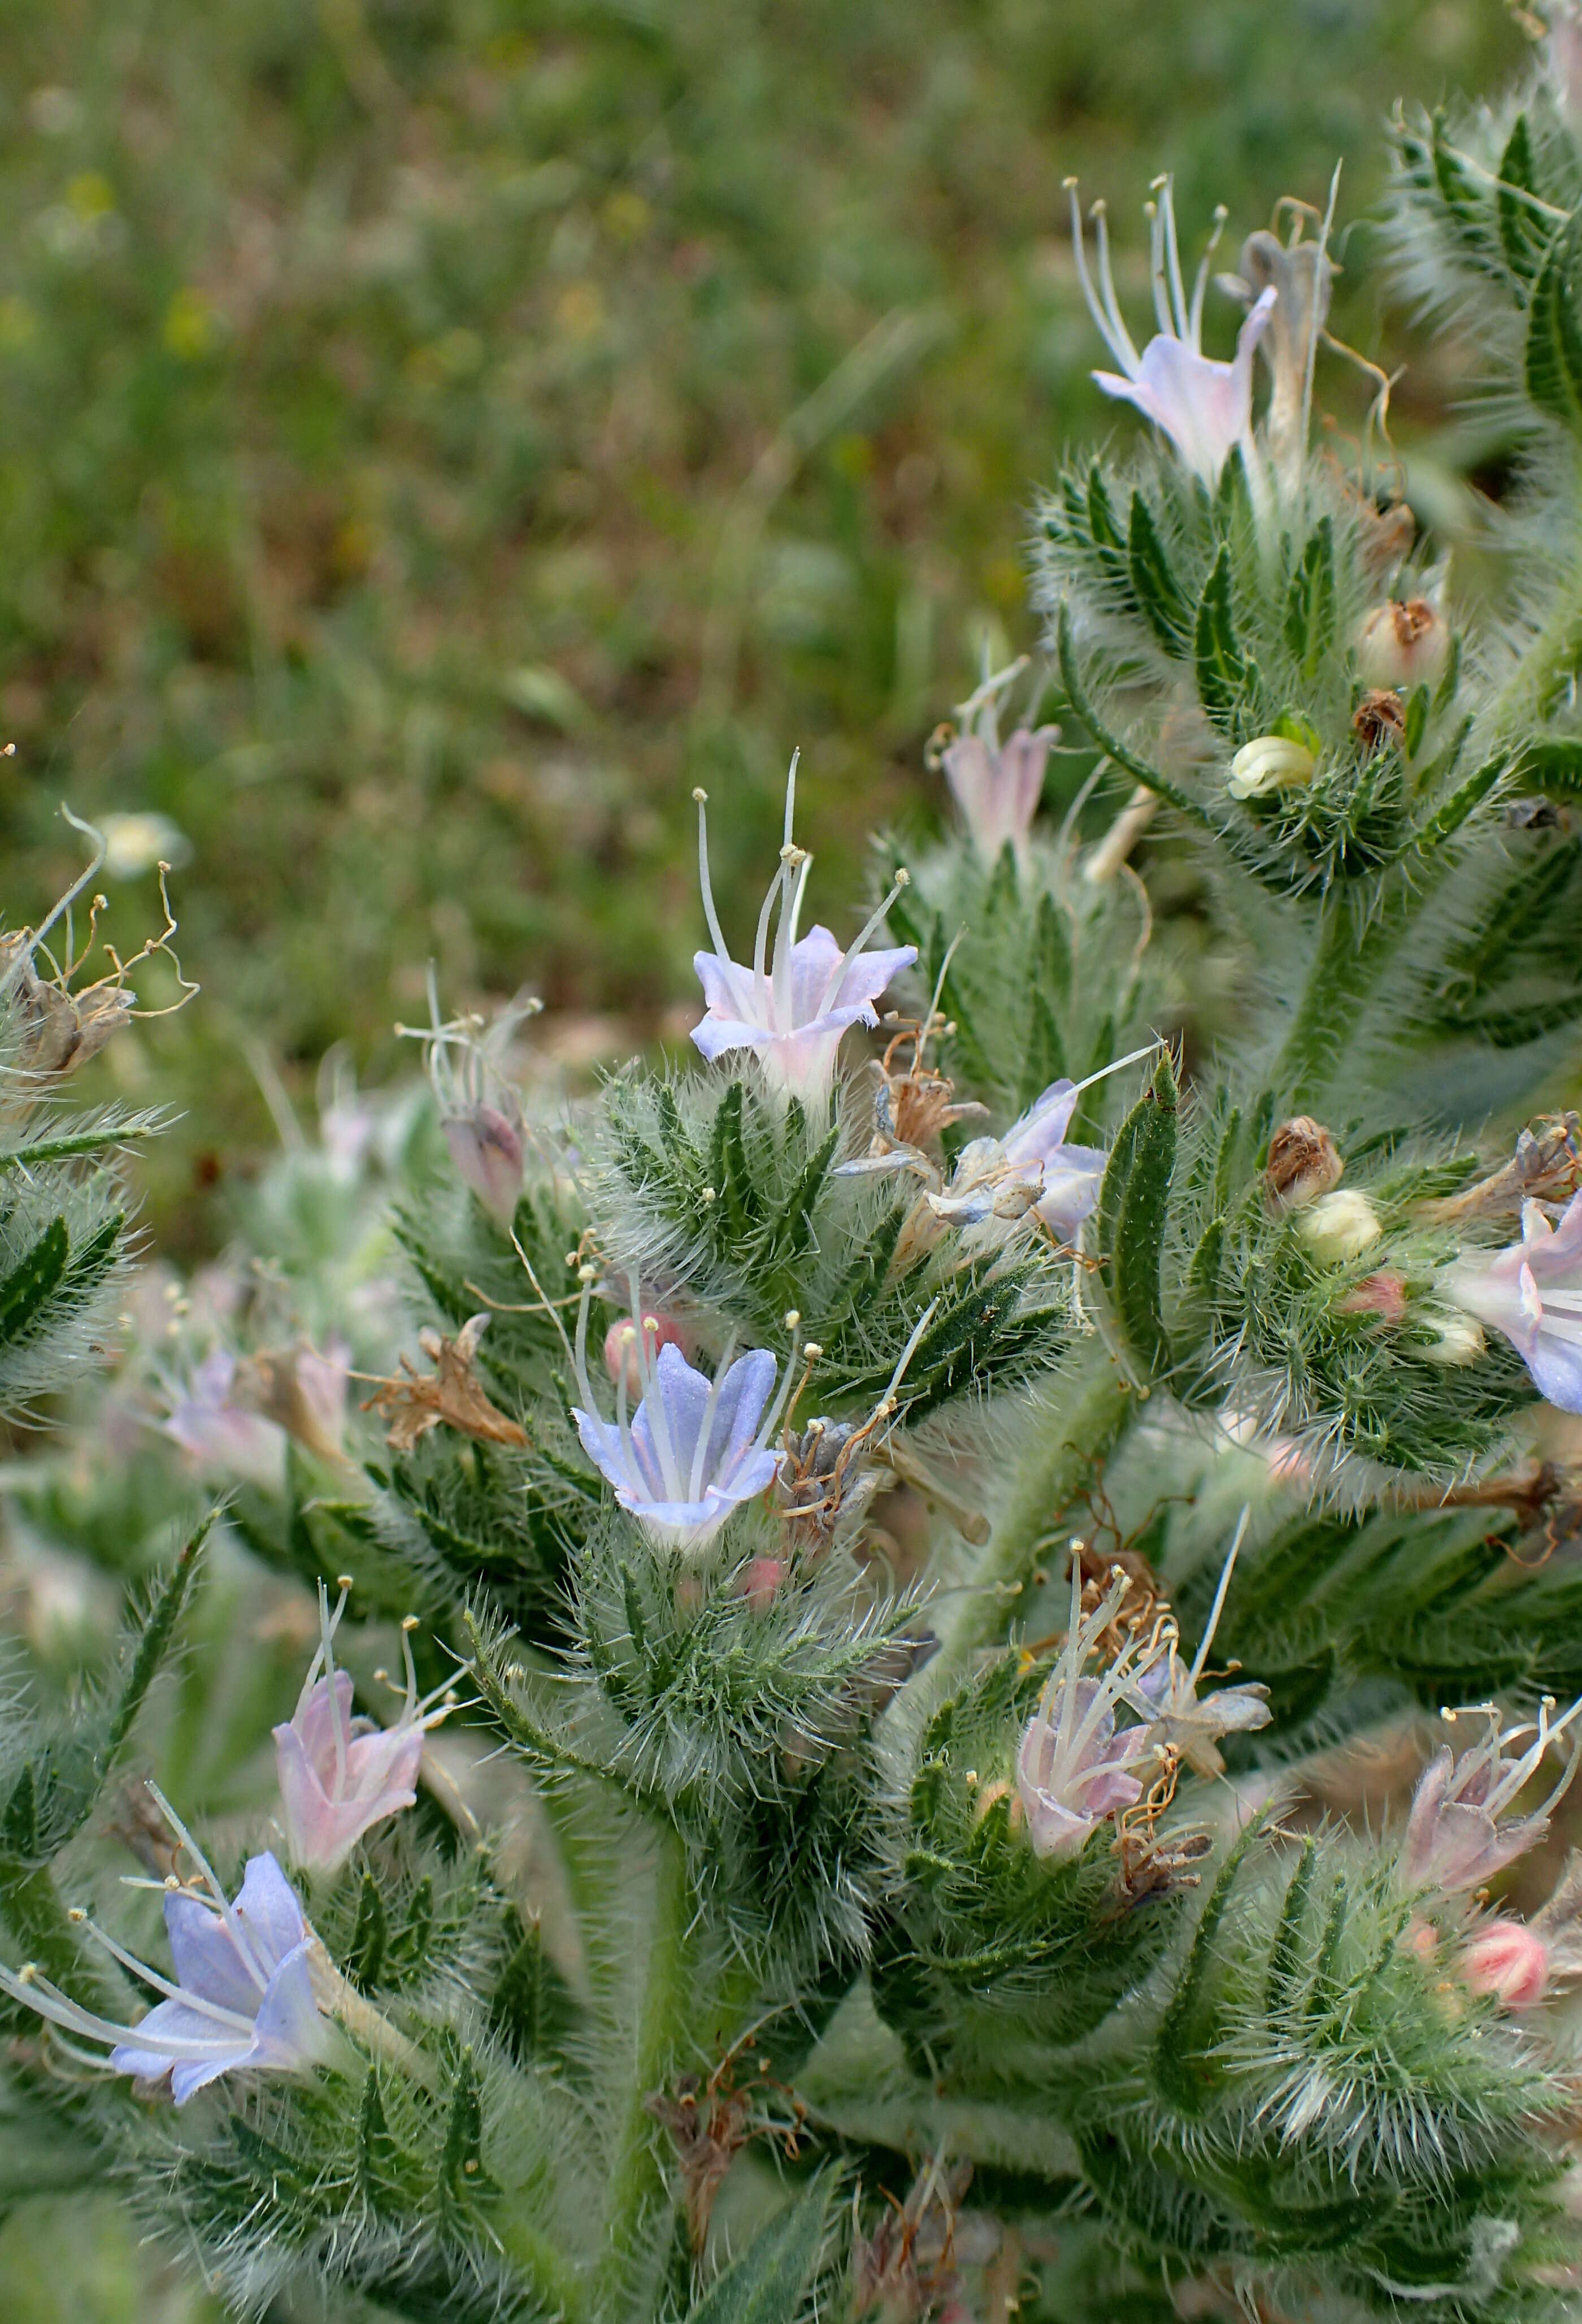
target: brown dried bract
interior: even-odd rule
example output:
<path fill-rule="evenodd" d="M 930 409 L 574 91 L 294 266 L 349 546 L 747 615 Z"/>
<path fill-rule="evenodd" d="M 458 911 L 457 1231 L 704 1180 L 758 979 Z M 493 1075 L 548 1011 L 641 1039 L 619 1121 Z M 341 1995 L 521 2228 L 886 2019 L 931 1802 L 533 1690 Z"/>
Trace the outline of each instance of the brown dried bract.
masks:
<path fill-rule="evenodd" d="M 468 1320 L 454 1341 L 428 1327 L 419 1333 L 419 1346 L 437 1369 L 430 1377 L 418 1376 L 402 1357 L 400 1375 L 379 1380 L 375 1394 L 361 1408 L 376 1410 L 386 1424 L 386 1442 L 394 1452 L 409 1452 L 425 1434 L 442 1423 L 478 1441 L 520 1448 L 529 1443 L 526 1431 L 492 1404 L 475 1377 L 473 1361 L 489 1316 L 481 1314 Z"/>
<path fill-rule="evenodd" d="M 705 2247 L 714 2200 L 738 2153 L 756 2135 L 779 2140 L 787 2157 L 796 2154 L 805 2109 L 782 2085 L 769 2081 L 768 2060 L 759 2062 L 759 2080 L 745 2091 L 735 2088 L 734 2074 L 741 2050 L 751 2046 L 750 2039 L 728 2052 L 706 2081 L 690 2071 L 677 2076 L 673 2093 L 659 2090 L 644 2098 L 645 2110 L 661 2124 L 672 2137 L 681 2174 L 692 2249 L 700 2255 Z M 768 2113 L 762 2101 L 771 2089 L 790 2099 L 790 2117 L 778 2119 Z"/>
<path fill-rule="evenodd" d="M 1330 1132 L 1312 1117 L 1294 1117 L 1280 1125 L 1271 1138 L 1264 1176 L 1265 1191 L 1272 1208 L 1277 1211 L 1293 1209 L 1311 1202 L 1338 1185 L 1345 1168 Z"/>
<path fill-rule="evenodd" d="M 75 995 L 62 983 L 38 976 L 28 931 L 11 931 L 0 936 L 0 987 L 21 1020 L 21 1043 L 16 1063 L 19 1071 L 40 1076 L 60 1074 L 95 1056 L 132 1013 L 136 998 L 129 988 L 115 981 L 103 982 Z"/>
<path fill-rule="evenodd" d="M 1375 688 L 1365 691 L 1351 719 L 1352 728 L 1366 752 L 1373 752 L 1386 743 L 1397 742 L 1403 736 L 1405 726 L 1404 707 L 1400 695 L 1392 689 Z"/>
<path fill-rule="evenodd" d="M 1520 1134 L 1512 1160 L 1458 1194 L 1423 1204 L 1417 1215 L 1428 1223 L 1447 1224 L 1517 1211 L 1530 1198 L 1566 1200 L 1582 1186 L 1582 1121 L 1574 1111 L 1541 1117 Z"/>

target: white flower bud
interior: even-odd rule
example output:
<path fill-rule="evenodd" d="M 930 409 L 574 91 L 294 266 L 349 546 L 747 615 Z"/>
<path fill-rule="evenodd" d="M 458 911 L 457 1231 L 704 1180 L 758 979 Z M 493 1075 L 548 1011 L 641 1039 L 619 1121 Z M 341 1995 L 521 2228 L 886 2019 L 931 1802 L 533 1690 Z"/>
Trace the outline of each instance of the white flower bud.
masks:
<path fill-rule="evenodd" d="M 1365 1194 L 1343 1188 L 1323 1196 L 1299 1215 L 1299 1231 L 1319 1258 L 1334 1262 L 1357 1258 L 1378 1240 L 1383 1231 L 1377 1214 Z"/>
<path fill-rule="evenodd" d="M 1243 800 L 1266 796 L 1283 788 L 1299 787 L 1310 782 L 1316 770 L 1316 755 L 1303 744 L 1282 734 L 1258 737 L 1241 747 L 1233 757 L 1228 787 L 1232 797 Z"/>
<path fill-rule="evenodd" d="M 1409 689 L 1420 684 L 1437 685 L 1446 669 L 1451 637 L 1444 620 L 1426 599 L 1414 598 L 1404 601 L 1387 601 L 1371 609 L 1361 622 L 1357 638 L 1357 669 L 1366 686 L 1375 688 Z"/>
<path fill-rule="evenodd" d="M 1419 1360 L 1449 1367 L 1463 1367 L 1476 1361 L 1485 1351 L 1485 1338 L 1481 1325 L 1472 1316 L 1444 1310 L 1422 1320 L 1430 1321 L 1438 1336 L 1432 1343 L 1415 1351 Z"/>

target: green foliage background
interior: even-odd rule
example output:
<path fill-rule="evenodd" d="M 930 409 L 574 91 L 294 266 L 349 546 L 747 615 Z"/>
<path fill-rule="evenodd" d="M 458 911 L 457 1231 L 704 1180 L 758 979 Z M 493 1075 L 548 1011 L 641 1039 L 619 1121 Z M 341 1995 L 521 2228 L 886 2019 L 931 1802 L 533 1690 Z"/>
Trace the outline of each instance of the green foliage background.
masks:
<path fill-rule="evenodd" d="M 921 744 L 970 677 L 985 627 L 1028 644 L 1022 553 L 1027 510 L 1064 437 L 1131 429 L 1087 383 L 1099 351 L 1076 291 L 1061 180 L 1108 197 L 1142 318 L 1147 309 L 1140 202 L 1155 171 L 1173 168 L 1190 239 L 1223 199 L 1238 238 L 1285 192 L 1317 200 L 1345 157 L 1344 217 L 1359 218 L 1375 191 L 1388 103 L 1499 84 L 1523 40 L 1492 0 L 13 0 L 0 97 L 0 723 L 19 751 L 0 774 L 0 839 L 12 918 L 34 918 L 79 858 L 54 811 L 161 810 L 195 845 L 178 898 L 202 1003 L 116 1054 L 189 1116 L 153 1161 L 156 1222 L 171 1246 L 200 1249 L 225 1230 L 209 1195 L 273 1137 L 244 1047 L 260 1041 L 299 1080 L 344 1037 L 377 1070 L 434 954 L 451 1003 L 529 980 L 562 1011 L 577 1056 L 651 1034 L 688 985 L 694 924 L 690 784 L 729 787 L 715 884 L 726 899 L 775 825 L 786 751 L 804 746 L 805 826 L 836 896 L 856 891 L 858 832 L 937 804 Z M 1369 354 L 1414 357 L 1395 402 L 1419 503 L 1455 530 L 1458 465 L 1498 448 L 1445 439 L 1433 360 L 1341 285 L 1336 327 Z M 142 936 L 152 899 L 139 883 L 111 920 Z"/>

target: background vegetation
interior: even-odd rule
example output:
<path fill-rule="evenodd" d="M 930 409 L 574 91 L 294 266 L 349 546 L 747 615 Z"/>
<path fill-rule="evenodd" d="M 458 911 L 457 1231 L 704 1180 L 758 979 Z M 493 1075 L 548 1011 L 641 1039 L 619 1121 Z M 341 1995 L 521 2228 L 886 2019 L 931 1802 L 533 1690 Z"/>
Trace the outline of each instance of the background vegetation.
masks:
<path fill-rule="evenodd" d="M 1226 262 L 1283 192 L 1318 200 L 1344 157 L 1343 216 L 1359 219 L 1375 192 L 1386 106 L 1502 78 L 1523 39 L 1491 0 L 13 0 L 0 108 L 0 722 L 19 750 L 0 778 L 6 909 L 35 918 L 81 856 L 55 811 L 163 813 L 190 844 L 177 898 L 201 1003 L 115 1051 L 121 1074 L 187 1108 L 153 1166 L 154 1219 L 168 1246 L 199 1250 L 223 1234 L 229 1183 L 274 1136 L 248 1056 L 260 1046 L 300 1083 L 337 1040 L 377 1075 L 432 954 L 451 1003 L 530 982 L 549 1001 L 548 1048 L 579 1065 L 664 1027 L 696 937 L 689 787 L 702 778 L 732 799 L 717 824 L 722 894 L 774 823 L 787 750 L 803 746 L 806 826 L 837 894 L 858 888 L 854 834 L 892 816 L 935 812 L 924 738 L 970 681 L 984 631 L 1027 643 L 1021 550 L 1026 508 L 1062 437 L 1117 424 L 1086 376 L 1099 354 L 1076 290 L 1060 186 L 1070 172 L 1110 200 L 1143 319 L 1147 181 L 1170 167 L 1191 239 L 1228 203 Z M 1455 470 L 1498 449 L 1446 438 L 1433 366 L 1393 319 L 1351 302 L 1337 327 L 1372 355 L 1416 355 L 1395 401 L 1419 507 L 1456 527 Z M 147 927 L 148 882 L 117 890 L 112 927 Z"/>

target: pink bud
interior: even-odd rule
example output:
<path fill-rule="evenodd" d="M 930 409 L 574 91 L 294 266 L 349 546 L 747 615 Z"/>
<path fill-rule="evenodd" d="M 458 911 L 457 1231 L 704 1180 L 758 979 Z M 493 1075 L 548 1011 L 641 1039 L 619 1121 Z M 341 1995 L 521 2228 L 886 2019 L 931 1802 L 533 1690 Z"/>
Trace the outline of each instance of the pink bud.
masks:
<path fill-rule="evenodd" d="M 1437 1955 L 1439 1938 L 1433 1925 L 1420 1916 L 1414 1916 L 1408 1927 L 1402 1941 L 1405 1949 L 1424 1964 L 1431 1964 Z"/>
<path fill-rule="evenodd" d="M 771 1557 L 759 1557 L 747 1562 L 740 1578 L 740 1592 L 754 1611 L 761 1614 L 767 1612 L 786 1577 L 788 1568 L 786 1561 Z"/>
<path fill-rule="evenodd" d="M 1397 1324 L 1403 1320 L 1406 1311 L 1406 1286 L 1402 1277 L 1384 1270 L 1370 1276 L 1358 1284 L 1337 1304 L 1337 1313 L 1354 1315 L 1374 1314 L 1391 1324 Z"/>
<path fill-rule="evenodd" d="M 494 1107 L 480 1102 L 467 1112 L 447 1118 L 442 1125 L 451 1157 L 459 1176 L 502 1230 L 510 1230 L 521 1190 L 523 1153 L 520 1136 L 516 1127 Z"/>
<path fill-rule="evenodd" d="M 1458 1965 L 1459 1974 L 1473 1991 L 1494 1997 L 1504 2008 L 1517 2010 L 1532 2006 L 1543 1997 L 1548 1978 L 1548 1955 L 1543 1942 L 1528 1924 L 1503 1916 L 1485 1923 L 1463 1948 Z"/>
<path fill-rule="evenodd" d="M 630 1318 L 621 1318 L 611 1326 L 604 1340 L 603 1357 L 609 1378 L 618 1385 L 624 1377 L 628 1397 L 635 1401 L 645 1394 L 644 1370 L 652 1367 L 662 1346 L 674 1345 L 685 1357 L 686 1349 L 684 1334 L 672 1318 L 646 1309 L 641 1316 L 647 1359 L 646 1368 L 638 1343 L 637 1327 Z"/>

